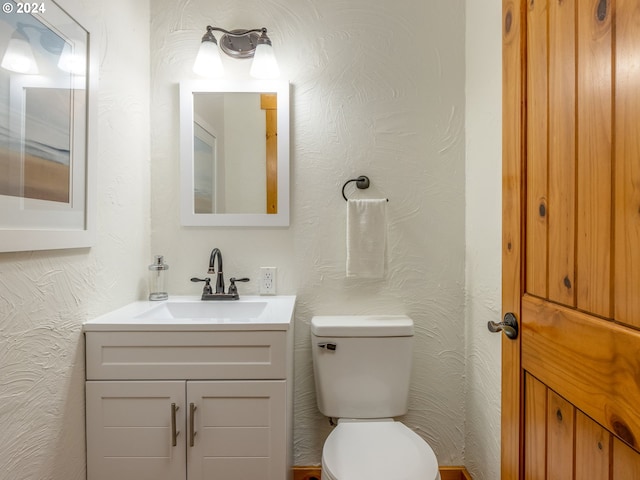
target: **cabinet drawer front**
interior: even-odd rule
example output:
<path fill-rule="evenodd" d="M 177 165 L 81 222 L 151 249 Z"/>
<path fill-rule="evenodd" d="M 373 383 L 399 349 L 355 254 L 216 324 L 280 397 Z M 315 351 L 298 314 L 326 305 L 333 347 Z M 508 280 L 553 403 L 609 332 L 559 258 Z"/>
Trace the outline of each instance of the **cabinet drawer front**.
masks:
<path fill-rule="evenodd" d="M 86 332 L 86 374 L 88 380 L 103 379 L 107 380 L 130 379 L 285 379 L 286 333 L 279 331 L 254 331 L 248 332 L 227 331 L 223 332 Z"/>

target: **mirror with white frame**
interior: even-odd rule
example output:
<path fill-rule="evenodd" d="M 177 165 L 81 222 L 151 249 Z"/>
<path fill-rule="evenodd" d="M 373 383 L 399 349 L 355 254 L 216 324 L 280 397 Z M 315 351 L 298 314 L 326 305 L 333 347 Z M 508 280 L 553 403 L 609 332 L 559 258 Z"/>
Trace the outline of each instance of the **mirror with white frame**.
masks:
<path fill-rule="evenodd" d="M 246 81 L 216 80 L 212 81 L 185 81 L 180 83 L 180 106 L 181 224 L 187 226 L 289 226 L 289 84 L 285 81 Z"/>

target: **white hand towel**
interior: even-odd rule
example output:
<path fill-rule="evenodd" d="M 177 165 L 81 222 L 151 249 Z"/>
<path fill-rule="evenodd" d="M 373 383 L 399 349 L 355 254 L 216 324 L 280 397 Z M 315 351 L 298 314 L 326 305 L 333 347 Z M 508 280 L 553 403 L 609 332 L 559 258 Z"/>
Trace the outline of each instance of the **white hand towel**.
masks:
<path fill-rule="evenodd" d="M 385 265 L 387 223 L 386 219 L 387 199 L 357 199 L 347 201 L 347 253 L 346 272 L 348 277 L 375 278 L 383 278 Z"/>

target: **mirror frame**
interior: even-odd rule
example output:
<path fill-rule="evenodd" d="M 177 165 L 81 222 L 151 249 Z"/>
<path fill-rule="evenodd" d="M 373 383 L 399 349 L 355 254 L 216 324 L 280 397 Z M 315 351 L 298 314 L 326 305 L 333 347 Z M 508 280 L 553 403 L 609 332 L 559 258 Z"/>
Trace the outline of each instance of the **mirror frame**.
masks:
<path fill-rule="evenodd" d="M 281 80 L 275 81 L 263 80 L 249 81 L 227 80 L 192 80 L 180 82 L 180 211 L 181 225 L 185 226 L 282 227 L 289 226 L 290 199 L 289 122 L 289 82 Z M 278 212 L 274 214 L 260 213 L 234 213 L 196 214 L 194 203 L 194 126 L 194 115 L 193 94 L 198 93 L 277 93 L 277 147 L 278 151 L 277 168 L 277 184 Z"/>

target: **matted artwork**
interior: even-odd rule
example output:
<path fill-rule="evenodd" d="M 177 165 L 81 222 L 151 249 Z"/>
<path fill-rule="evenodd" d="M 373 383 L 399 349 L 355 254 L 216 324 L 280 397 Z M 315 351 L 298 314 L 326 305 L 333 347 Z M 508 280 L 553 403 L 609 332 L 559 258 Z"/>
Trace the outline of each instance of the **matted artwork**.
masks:
<path fill-rule="evenodd" d="M 95 99 L 97 86 L 97 71 L 95 67 L 95 43 L 85 22 L 64 8 L 60 2 L 50 0 L 42 4 L 33 4 L 29 12 L 25 12 L 23 3 L 5 2 L 0 17 L 0 165 L 0 251 L 15 251 L 88 247 L 94 242 L 93 216 L 94 174 L 93 161 Z"/>

